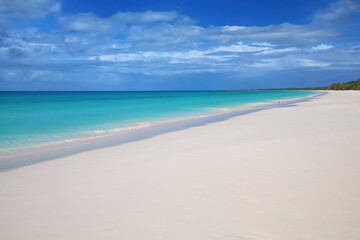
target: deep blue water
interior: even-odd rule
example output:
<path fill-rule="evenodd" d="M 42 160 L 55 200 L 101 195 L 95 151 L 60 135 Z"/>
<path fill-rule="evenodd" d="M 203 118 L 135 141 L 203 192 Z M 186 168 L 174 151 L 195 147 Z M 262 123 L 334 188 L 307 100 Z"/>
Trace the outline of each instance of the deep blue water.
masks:
<path fill-rule="evenodd" d="M 212 113 L 213 108 L 234 107 L 257 102 L 268 102 L 280 99 L 287 99 L 307 96 L 315 93 L 311 91 L 193 91 L 191 92 L 0 92 L 0 152 L 13 149 L 90 136 L 115 129 L 121 129 L 145 122 L 200 115 Z"/>

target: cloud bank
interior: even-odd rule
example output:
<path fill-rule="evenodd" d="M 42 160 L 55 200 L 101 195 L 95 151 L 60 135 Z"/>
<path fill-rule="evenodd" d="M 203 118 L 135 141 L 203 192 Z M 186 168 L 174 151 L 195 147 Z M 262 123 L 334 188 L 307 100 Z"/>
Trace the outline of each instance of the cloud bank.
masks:
<path fill-rule="evenodd" d="M 336 77 L 342 76 L 348 78 L 360 73 L 360 30 L 358 18 L 360 10 L 358 1 L 343 0 L 315 13 L 310 23 L 302 25 L 288 23 L 264 26 L 201 26 L 189 17 L 173 11 L 118 12 L 109 17 L 100 17 L 91 12 L 72 14 L 62 12 L 60 2 L 53 0 L 30 0 L 25 2 L 17 0 L 0 0 L 0 90 L 55 89 L 123 90 L 180 89 L 249 88 L 265 87 L 292 86 L 297 85 L 290 80 L 308 77 L 310 73 L 326 80 L 312 83 L 316 85 L 332 81 Z M 274 79 L 272 85 L 262 84 L 270 77 L 283 79 L 281 84 Z M 299 85 L 311 85 L 311 83 L 300 79 Z M 284 81 L 290 77 L 288 86 Z"/>

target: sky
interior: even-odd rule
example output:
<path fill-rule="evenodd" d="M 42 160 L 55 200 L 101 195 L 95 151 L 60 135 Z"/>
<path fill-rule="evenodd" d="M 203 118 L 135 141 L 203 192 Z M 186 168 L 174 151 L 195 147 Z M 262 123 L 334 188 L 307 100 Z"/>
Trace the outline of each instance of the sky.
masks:
<path fill-rule="evenodd" d="M 26 0 L 0 0 L 0 91 L 90 91 L 201 90 L 249 89 L 325 86 L 335 82 L 347 82 L 360 78 L 360 0 L 254 0 L 250 1 L 240 0 L 205 1 L 187 0 L 168 1 L 160 0 L 145 1 L 135 0 Z"/>

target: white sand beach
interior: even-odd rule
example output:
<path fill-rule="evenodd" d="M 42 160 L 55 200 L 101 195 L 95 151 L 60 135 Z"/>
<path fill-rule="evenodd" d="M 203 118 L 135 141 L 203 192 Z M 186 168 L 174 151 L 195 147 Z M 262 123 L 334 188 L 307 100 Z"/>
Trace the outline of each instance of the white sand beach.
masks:
<path fill-rule="evenodd" d="M 0 239 L 6 240 L 19 239 L 58 239 L 185 240 L 336 240 L 359 240 L 360 233 L 360 91 L 331 92 L 318 98 L 289 107 L 270 109 L 236 117 L 228 120 L 159 135 L 151 138 L 107 148 L 99 149 L 0 173 Z"/>

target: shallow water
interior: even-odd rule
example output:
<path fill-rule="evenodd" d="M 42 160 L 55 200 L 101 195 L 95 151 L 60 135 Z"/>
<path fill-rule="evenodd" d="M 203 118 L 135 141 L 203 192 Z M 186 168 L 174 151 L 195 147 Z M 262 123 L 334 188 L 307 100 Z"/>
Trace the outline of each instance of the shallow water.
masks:
<path fill-rule="evenodd" d="M 130 128 L 146 126 L 146 122 L 201 115 L 212 113 L 214 109 L 219 108 L 243 106 L 250 103 L 269 102 L 276 100 L 296 98 L 314 94 L 314 91 L 193 91 L 189 92 L 0 92 L 0 151 L 4 152 L 13 149 L 22 148 L 55 142 L 87 137 L 113 131 L 119 131 Z"/>

